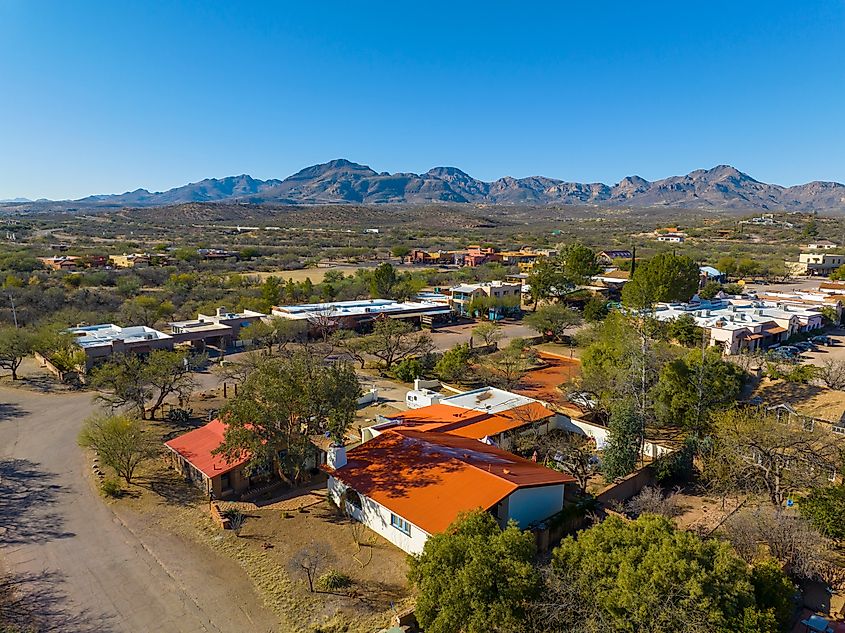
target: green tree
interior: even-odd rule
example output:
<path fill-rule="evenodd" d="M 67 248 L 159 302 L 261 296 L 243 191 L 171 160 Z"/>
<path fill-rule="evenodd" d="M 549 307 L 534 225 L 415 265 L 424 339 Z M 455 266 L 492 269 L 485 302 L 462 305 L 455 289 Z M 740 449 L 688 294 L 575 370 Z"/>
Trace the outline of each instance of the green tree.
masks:
<path fill-rule="evenodd" d="M 146 405 L 149 400 L 154 400 L 149 412 L 153 419 L 167 398 L 172 395 L 178 396 L 180 402 L 186 400 L 196 384 L 192 373 L 197 363 L 203 359 L 191 357 L 188 352 L 182 351 L 154 350 L 145 360 L 134 354 L 115 354 L 110 360 L 95 367 L 91 372 L 90 385 L 99 392 L 97 398 L 109 406 L 112 410 L 125 409 L 138 415 L 142 419 L 146 418 Z"/>
<path fill-rule="evenodd" d="M 576 242 L 568 245 L 563 248 L 560 255 L 562 262 L 562 273 L 571 285 L 583 285 L 589 283 L 591 277 L 598 274 L 602 269 L 593 250 L 588 247 Z"/>
<path fill-rule="evenodd" d="M 703 333 L 703 329 L 697 326 L 695 319 L 691 314 L 682 314 L 672 321 L 667 326 L 667 332 L 669 336 L 680 344 L 686 347 L 695 347 L 701 345 Z"/>
<path fill-rule="evenodd" d="M 599 295 L 594 295 L 588 300 L 584 306 L 583 313 L 584 320 L 589 323 L 593 323 L 601 321 L 606 317 L 609 312 L 610 306 L 608 301 Z"/>
<path fill-rule="evenodd" d="M 721 291 L 722 287 L 720 283 L 714 280 L 708 280 L 704 285 L 699 291 L 698 294 L 701 299 L 705 299 L 710 300 L 714 298 Z"/>
<path fill-rule="evenodd" d="M 472 354 L 468 344 L 459 344 L 451 349 L 447 350 L 437 362 L 434 370 L 437 377 L 444 382 L 460 381 L 468 377 L 470 370 L 470 366 L 469 362 Z"/>
<path fill-rule="evenodd" d="M 811 522 L 814 527 L 827 537 L 839 540 L 845 540 L 845 502 L 845 485 L 817 487 L 799 501 L 798 507 L 801 515 Z"/>
<path fill-rule="evenodd" d="M 538 574 L 534 566 L 535 540 L 529 532 L 522 532 L 512 522 L 503 531 L 489 513 L 478 511 L 460 516 L 446 532 L 429 537 L 420 556 L 409 558 L 409 580 L 417 589 L 416 616 L 422 628 L 428 633 L 488 633 L 492 631 L 524 631 L 526 604 L 537 595 L 540 585 Z"/>
<path fill-rule="evenodd" d="M 409 255 L 411 249 L 406 246 L 396 245 L 391 248 L 391 254 L 396 257 L 402 260 Z"/>
<path fill-rule="evenodd" d="M 164 300 L 154 295 L 140 295 L 127 300 L 121 308 L 122 318 L 124 322 L 130 325 L 141 325 L 149 327 L 153 327 L 158 321 L 171 317 L 175 312 L 174 304 L 168 300 Z"/>
<path fill-rule="evenodd" d="M 373 298 L 391 298 L 394 287 L 398 281 L 395 269 L 391 264 L 384 262 L 372 271 L 370 279 L 370 293 Z"/>
<path fill-rule="evenodd" d="M 272 306 L 280 304 L 283 294 L 283 287 L 282 282 L 277 276 L 270 276 L 265 279 L 261 285 L 261 298 L 268 311 Z"/>
<path fill-rule="evenodd" d="M 503 335 L 501 327 L 494 322 L 486 321 L 475 326 L 472 330 L 472 334 L 482 340 L 485 346 L 491 346 L 501 339 Z"/>
<path fill-rule="evenodd" d="M 100 463 L 113 469 L 118 476 L 122 478 L 130 484 L 139 465 L 155 456 L 158 450 L 158 445 L 138 420 L 128 416 L 105 416 L 100 415 L 87 418 L 79 436 L 79 445 L 96 451 Z"/>
<path fill-rule="evenodd" d="M 758 562 L 753 567 L 751 580 L 754 587 L 755 600 L 759 609 L 770 611 L 774 616 L 781 631 L 789 631 L 796 605 L 796 587 L 785 574 L 779 562 L 771 557 Z"/>
<path fill-rule="evenodd" d="M 778 627 L 774 612 L 757 603 L 751 571 L 747 564 L 734 554 L 729 544 L 716 539 L 704 540 L 692 533 L 676 529 L 668 518 L 645 514 L 631 523 L 615 516 L 565 539 L 553 553 L 553 578 L 566 585 L 575 613 L 554 609 L 543 630 L 550 632 L 578 630 L 632 633 L 642 631 L 691 631 L 708 630 L 720 633 L 776 633 Z M 571 621 L 573 615 L 582 621 Z"/>
<path fill-rule="evenodd" d="M 297 351 L 286 357 L 263 359 L 248 375 L 236 395 L 220 411 L 227 424 L 224 441 L 213 453 L 226 456 L 230 461 L 249 456 L 248 470 L 254 473 L 271 466 L 282 479 L 296 483 L 301 480 L 306 470 L 311 449 L 309 436 L 329 433 L 335 442 L 343 443 L 345 434 L 355 415 L 360 387 L 352 364 L 342 362 L 326 365 L 322 359 L 305 351 Z"/>
<path fill-rule="evenodd" d="M 711 412 L 732 405 L 739 398 L 744 382 L 744 374 L 736 364 L 723 360 L 717 350 L 711 348 L 706 350 L 689 352 L 686 356 L 667 363 L 661 368 L 659 381 L 654 388 L 653 396 L 656 418 L 663 425 L 682 426 L 692 430 L 704 431 L 709 422 Z"/>
<path fill-rule="evenodd" d="M 622 295 L 623 303 L 628 307 L 636 309 L 650 309 L 658 302 L 688 302 L 698 289 L 700 276 L 699 266 L 689 257 L 668 252 L 662 252 L 645 262 L 638 265 L 630 281 L 623 286 Z"/>
<path fill-rule="evenodd" d="M 611 414 L 608 431 L 608 435 L 602 456 L 602 470 L 606 480 L 611 481 L 629 474 L 635 469 L 642 450 L 643 432 L 643 424 L 637 411 L 631 406 L 623 402 L 615 407 Z"/>
<path fill-rule="evenodd" d="M 530 327 L 544 336 L 549 336 L 554 340 L 560 342 L 564 340 L 567 331 L 579 325 L 584 321 L 576 311 L 561 304 L 552 304 L 543 306 L 525 317 L 525 323 Z"/>
<path fill-rule="evenodd" d="M 561 260 L 557 258 L 541 258 L 535 262 L 526 281 L 530 289 L 530 295 L 534 303 L 533 308 L 536 310 L 540 302 L 555 297 L 561 296 L 573 288 L 564 272 Z"/>
<path fill-rule="evenodd" d="M 33 352 L 36 344 L 36 336 L 34 332 L 27 328 L 7 327 L 0 327 L 0 368 L 10 371 L 13 380 L 17 380 L 18 376 L 17 372 L 24 358 Z"/>
<path fill-rule="evenodd" d="M 829 278 L 834 281 L 840 281 L 845 280 L 845 264 L 835 269 L 831 274 L 830 272 Z"/>
<path fill-rule="evenodd" d="M 394 363 L 410 357 L 421 356 L 431 351 L 433 347 L 432 338 L 427 334 L 416 331 L 409 323 L 395 319 L 385 318 L 377 321 L 371 334 L 361 339 L 361 348 L 382 361 L 386 370 L 390 370 Z"/>
<path fill-rule="evenodd" d="M 808 220 L 804 226 L 802 233 L 803 237 L 814 237 L 818 235 L 818 224 L 814 216 Z"/>

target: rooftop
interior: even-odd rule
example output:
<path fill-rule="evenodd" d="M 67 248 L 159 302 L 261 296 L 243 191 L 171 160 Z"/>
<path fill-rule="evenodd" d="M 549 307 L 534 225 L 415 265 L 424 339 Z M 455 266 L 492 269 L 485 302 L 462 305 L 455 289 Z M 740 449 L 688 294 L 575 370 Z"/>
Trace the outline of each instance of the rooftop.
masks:
<path fill-rule="evenodd" d="M 574 481 L 570 475 L 552 470 L 475 440 L 437 432 L 425 432 L 403 428 L 392 429 L 349 451 L 346 465 L 330 473 L 345 484 L 389 509 L 430 534 L 444 531 L 460 513 L 478 508 L 489 509 L 519 488 L 564 484 Z"/>
<path fill-rule="evenodd" d="M 410 312 L 424 314 L 445 314 L 451 312 L 448 306 L 430 301 L 409 301 L 401 302 L 389 299 L 372 299 L 308 304 L 303 304 L 287 306 L 276 306 L 272 308 L 273 314 L 290 319 L 308 319 L 318 317 L 331 317 L 362 316 L 368 314 L 401 314 Z"/>
<path fill-rule="evenodd" d="M 504 432 L 519 428 L 555 415 L 555 413 L 538 402 L 534 401 L 496 414 L 441 404 L 435 404 L 404 412 L 388 419 L 405 428 L 409 428 L 420 431 L 433 431 L 478 440 L 499 435 Z"/>
<path fill-rule="evenodd" d="M 127 343 L 134 343 L 149 340 L 160 340 L 173 338 L 167 334 L 146 326 L 137 326 L 121 327 L 114 324 L 98 324 L 100 325 L 82 326 L 69 329 L 66 331 L 77 336 L 76 344 L 84 348 L 110 345 L 117 340 L 121 340 Z"/>
<path fill-rule="evenodd" d="M 531 398 L 518 394 L 493 387 L 484 387 L 441 399 L 442 404 L 465 409 L 472 409 L 488 413 L 498 413 L 533 403 L 537 401 Z"/>
<path fill-rule="evenodd" d="M 210 478 L 230 472 L 249 461 L 248 455 L 234 462 L 228 462 L 223 455 L 212 455 L 212 451 L 221 445 L 224 439 L 226 426 L 220 419 L 215 419 L 207 424 L 168 441 L 164 443 L 168 448 L 180 455 L 204 474 Z"/>

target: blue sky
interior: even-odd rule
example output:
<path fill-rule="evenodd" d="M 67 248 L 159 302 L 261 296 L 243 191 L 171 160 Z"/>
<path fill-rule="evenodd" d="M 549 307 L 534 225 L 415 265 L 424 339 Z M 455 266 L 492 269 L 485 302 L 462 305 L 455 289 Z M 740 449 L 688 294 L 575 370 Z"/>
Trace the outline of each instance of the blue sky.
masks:
<path fill-rule="evenodd" d="M 368 164 L 378 171 L 424 171 L 436 165 L 454 165 L 481 179 L 543 175 L 569 180 L 613 183 L 630 174 L 656 179 L 722 163 L 731 164 L 761 180 L 788 185 L 816 179 L 845 181 L 845 1 L 577 2 L 265 2 L 84 2 L 0 0 L 0 197 L 62 198 L 143 188 L 161 190 L 203 178 L 248 173 L 258 178 L 285 177 L 305 166 L 339 157 Z"/>

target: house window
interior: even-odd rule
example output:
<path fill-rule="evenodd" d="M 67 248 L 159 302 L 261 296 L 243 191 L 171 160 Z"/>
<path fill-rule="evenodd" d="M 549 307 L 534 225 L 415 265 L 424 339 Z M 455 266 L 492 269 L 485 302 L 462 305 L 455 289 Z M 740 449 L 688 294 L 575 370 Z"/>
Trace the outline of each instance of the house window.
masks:
<path fill-rule="evenodd" d="M 231 483 L 230 476 L 229 473 L 221 475 L 221 490 L 226 491 L 231 489 Z"/>
<path fill-rule="evenodd" d="M 406 534 L 406 535 L 410 535 L 411 527 L 409 522 L 395 514 L 391 513 L 391 517 L 390 521 L 392 526 L 397 529 Z"/>
<path fill-rule="evenodd" d="M 835 425 L 833 426 L 832 427 L 832 431 L 835 433 L 840 434 L 844 434 L 845 436 L 845 426 L 841 425 Z"/>
<path fill-rule="evenodd" d="M 814 427 L 814 420 L 811 418 L 804 417 L 802 426 L 803 430 L 810 432 L 813 431 Z"/>
<path fill-rule="evenodd" d="M 359 511 L 363 510 L 362 509 L 362 501 L 359 493 L 355 490 L 349 487 L 345 492 L 346 502 L 353 508 Z"/>

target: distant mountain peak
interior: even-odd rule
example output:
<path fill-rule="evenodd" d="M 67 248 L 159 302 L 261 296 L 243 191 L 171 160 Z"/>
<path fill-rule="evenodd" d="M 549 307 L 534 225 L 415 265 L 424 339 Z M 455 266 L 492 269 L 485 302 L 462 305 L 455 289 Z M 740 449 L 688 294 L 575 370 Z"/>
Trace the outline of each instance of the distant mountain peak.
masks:
<path fill-rule="evenodd" d="M 604 206 L 805 211 L 845 211 L 845 184 L 819 181 L 788 187 L 760 182 L 730 165 L 724 164 L 654 181 L 635 175 L 625 177 L 612 187 L 602 183 L 578 183 L 540 176 L 517 178 L 506 176 L 492 182 L 479 181 L 455 166 L 435 166 L 423 174 L 376 172 L 371 167 L 342 158 L 307 167 L 283 180 L 258 180 L 247 174 L 222 178 L 211 178 L 161 192 L 139 189 L 119 195 L 96 195 L 73 202 L 73 206 L 161 206 L 194 202 L 234 201 L 252 203 L 293 204 L 468 203 L 503 205 L 587 205 Z"/>

